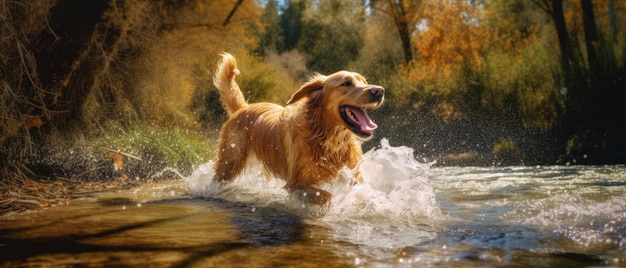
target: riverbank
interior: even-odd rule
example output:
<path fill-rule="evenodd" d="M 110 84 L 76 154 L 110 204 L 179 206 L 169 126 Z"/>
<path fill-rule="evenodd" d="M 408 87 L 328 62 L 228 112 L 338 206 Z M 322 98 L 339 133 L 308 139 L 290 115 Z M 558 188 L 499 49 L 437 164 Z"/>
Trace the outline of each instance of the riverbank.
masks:
<path fill-rule="evenodd" d="M 124 174 L 109 180 L 94 181 L 75 178 L 69 178 L 57 177 L 53 178 L 37 176 L 29 173 L 30 177 L 22 176 L 17 176 L 7 177 L 0 179 L 0 216 L 15 213 L 21 213 L 31 211 L 40 211 L 47 208 L 66 205 L 73 200 L 77 199 L 91 197 L 109 191 L 113 191 L 132 188 L 147 184 L 156 184 L 168 179 L 151 179 L 147 180 L 135 179 L 130 179 Z"/>

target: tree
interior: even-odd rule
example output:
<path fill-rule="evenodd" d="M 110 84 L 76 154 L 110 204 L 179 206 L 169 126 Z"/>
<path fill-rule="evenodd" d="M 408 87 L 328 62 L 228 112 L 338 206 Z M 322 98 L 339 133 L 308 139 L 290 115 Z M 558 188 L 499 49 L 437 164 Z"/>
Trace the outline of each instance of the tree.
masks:
<path fill-rule="evenodd" d="M 257 43 L 255 36 L 249 35 L 249 29 L 259 22 L 260 8 L 251 1 L 238 2 L 241 6 L 229 16 L 234 7 L 231 0 L 148 1 L 104 0 L 87 2 L 79 0 L 51 0 L 43 1 L 5 1 L 0 4 L 3 32 L 0 44 L 3 50 L 0 68 L 1 99 L 10 105 L 0 107 L 0 165 L 6 165 L 4 158 L 19 162 L 32 153 L 32 149 L 71 144 L 72 140 L 57 138 L 76 137 L 93 137 L 126 128 L 135 124 L 152 124 L 174 128 L 181 127 L 192 129 L 198 126 L 191 110 L 197 91 L 206 91 L 210 82 L 207 73 L 214 65 L 208 66 L 227 46 L 229 50 L 254 48 Z M 30 129 L 38 127 L 37 136 L 30 136 Z M 4 119 L 11 123 L 5 128 Z"/>
<path fill-rule="evenodd" d="M 357 57 L 362 45 L 362 38 L 361 34 L 365 20 L 365 9 L 361 0 L 320 0 L 314 5 L 310 5 L 306 10 L 303 21 L 302 34 L 298 40 L 297 49 L 307 56 L 308 67 L 313 70 L 323 73 L 331 73 L 348 67 L 348 64 Z"/>
<path fill-rule="evenodd" d="M 585 39 L 587 54 L 588 68 L 590 72 L 591 78 L 591 84 L 593 85 L 598 78 L 599 73 L 601 73 L 601 67 L 599 63 L 599 59 L 597 53 L 597 46 L 599 46 L 599 40 L 593 7 L 591 0 L 581 0 L 583 23 Z"/>
<path fill-rule="evenodd" d="M 264 32 L 261 34 L 259 48 L 260 51 L 263 55 L 269 51 L 284 51 L 285 38 L 283 34 L 283 30 L 280 25 L 281 21 L 281 18 L 278 12 L 278 8 L 276 0 L 269 0 L 265 7 L 265 11 L 261 19 L 261 21 L 264 27 Z"/>
<path fill-rule="evenodd" d="M 559 45 L 562 70 L 565 77 L 565 83 L 566 87 L 573 85 L 572 81 L 576 76 L 576 72 L 574 66 L 576 63 L 571 40 L 570 40 L 565 19 L 563 7 L 563 0 L 532 0 L 535 4 L 545 11 L 552 18 L 557 34 Z"/>
<path fill-rule="evenodd" d="M 369 5 L 374 9 L 384 12 L 393 22 L 397 31 L 402 44 L 402 48 L 404 53 L 405 63 L 406 64 L 410 63 L 414 58 L 413 47 L 411 43 L 411 39 L 416 27 L 416 23 L 419 17 L 420 11 L 422 4 L 422 0 L 372 0 Z"/>
<path fill-rule="evenodd" d="M 416 72 L 411 73 L 414 79 L 449 78 L 457 68 L 466 66 L 479 65 L 484 62 L 483 53 L 491 42 L 491 35 L 488 29 L 481 24 L 481 9 L 461 1 L 455 3 L 444 1 L 433 1 L 425 5 L 424 13 L 429 15 L 424 16 L 423 20 L 426 25 L 424 29 L 413 36 L 412 43 L 419 55 L 415 60 Z"/>
<path fill-rule="evenodd" d="M 624 60 L 616 57 L 624 47 L 617 37 L 617 42 L 608 42 L 623 33 L 613 30 L 613 26 L 617 23 L 617 19 L 613 13 L 616 8 L 614 1 L 568 0 L 533 0 L 534 3 L 548 13 L 552 18 L 559 42 L 561 65 L 564 86 L 566 114 L 563 126 L 563 136 L 570 138 L 568 153 L 574 153 L 605 151 L 610 147 L 625 147 L 626 143 L 622 141 L 623 132 L 616 129 L 611 121 L 603 119 L 623 113 L 623 106 L 617 103 L 616 99 L 619 94 L 616 88 L 622 87 L 623 68 L 620 63 Z M 619 8 L 623 8 L 625 1 L 618 1 Z M 602 29 L 610 29 L 608 35 L 603 34 Z M 595 12 L 603 12 L 603 16 L 597 16 Z M 584 42 L 578 42 L 582 38 Z"/>
<path fill-rule="evenodd" d="M 283 30 L 284 36 L 284 51 L 279 51 L 281 52 L 288 51 L 295 48 L 301 35 L 302 27 L 302 19 L 305 8 L 308 6 L 308 0 L 289 0 L 286 5 L 286 7 L 283 11 L 280 17 L 280 25 Z"/>

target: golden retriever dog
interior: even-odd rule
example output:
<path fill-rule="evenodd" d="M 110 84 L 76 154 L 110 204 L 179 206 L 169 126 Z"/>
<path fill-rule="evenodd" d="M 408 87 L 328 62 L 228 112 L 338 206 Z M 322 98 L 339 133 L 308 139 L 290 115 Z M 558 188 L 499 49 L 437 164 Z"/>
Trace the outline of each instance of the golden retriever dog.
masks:
<path fill-rule="evenodd" d="M 370 138 L 377 126 L 368 116 L 366 109 L 376 109 L 383 103 L 385 90 L 380 86 L 368 84 L 365 78 L 356 72 L 340 71 L 327 76 L 316 74 L 293 94 L 285 107 L 277 104 L 264 102 L 248 104 L 234 77 L 239 74 L 235 58 L 227 53 L 223 53 L 214 76 L 214 83 L 220 94 L 220 98 L 230 118 L 222 126 L 219 137 L 218 158 L 214 166 L 215 172 L 214 180 L 221 182 L 228 182 L 236 178 L 245 167 L 250 157 L 254 156 L 262 163 L 268 176 L 272 175 L 286 181 L 285 188 L 292 193 L 299 191 L 304 200 L 314 204 L 323 205 L 331 198 L 333 194 L 318 188 L 334 179 L 342 168 L 356 169 L 362 157 L 361 142 Z M 356 182 L 363 182 L 357 170 Z"/>

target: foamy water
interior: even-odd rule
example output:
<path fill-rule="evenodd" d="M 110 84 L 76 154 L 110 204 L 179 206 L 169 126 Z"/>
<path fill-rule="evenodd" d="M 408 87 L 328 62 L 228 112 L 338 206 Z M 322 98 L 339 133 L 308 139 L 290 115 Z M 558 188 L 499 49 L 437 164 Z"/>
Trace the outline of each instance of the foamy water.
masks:
<path fill-rule="evenodd" d="M 613 265 L 626 263 L 626 255 L 623 250 L 626 245 L 626 166 L 597 167 L 593 166 L 481 167 L 432 167 L 433 163 L 422 163 L 414 159 L 412 148 L 390 146 L 388 140 L 382 139 L 379 147 L 364 154 L 360 169 L 365 183 L 354 185 L 349 183 L 353 178 L 353 171 L 343 170 L 334 182 L 321 188 L 334 194 L 328 206 L 322 207 L 309 205 L 283 190 L 284 182 L 278 179 L 265 180 L 260 167 L 252 168 L 232 183 L 223 185 L 212 182 L 212 161 L 200 167 L 187 179 L 189 193 L 195 196 L 223 199 L 236 204 L 242 203 L 247 206 L 277 208 L 288 213 L 299 215 L 309 224 L 326 226 L 334 239 L 360 245 L 357 249 L 348 250 L 346 254 L 355 254 L 355 263 L 362 263 L 364 255 L 371 259 L 385 259 L 391 254 L 406 254 L 405 249 L 416 252 L 398 259 L 403 264 L 428 261 L 441 262 L 441 256 L 453 256 L 450 260 L 462 262 L 467 258 L 495 262 L 507 262 L 514 258 L 533 258 L 542 254 L 557 254 L 550 260 L 559 263 L 560 258 L 582 258 L 573 261 L 602 262 Z"/>
<path fill-rule="evenodd" d="M 572 242 L 580 248 L 626 246 L 626 168 L 622 166 L 545 166 L 519 167 L 483 168 L 459 167 L 437 168 L 433 176 L 438 177 L 432 185 L 439 190 L 441 200 L 451 200 L 446 206 L 449 213 L 473 223 L 491 224 L 508 228 L 521 227 L 534 232 L 521 232 L 527 242 L 517 247 L 533 247 L 529 241 L 540 242 L 544 239 L 554 239 L 561 237 Z M 539 237 L 535 231 L 551 234 L 552 238 Z M 543 245 L 547 250 L 554 246 Z"/>
<path fill-rule="evenodd" d="M 386 139 L 381 139 L 380 147 L 364 153 L 360 168 L 364 183 L 355 185 L 350 183 L 354 178 L 354 170 L 343 169 L 332 184 L 322 185 L 322 189 L 332 193 L 333 197 L 329 203 L 322 207 L 308 204 L 284 189 L 285 181 L 274 178 L 269 180 L 265 179 L 260 166 L 254 166 L 246 171 L 231 183 L 223 184 L 212 181 L 214 161 L 210 161 L 200 166 L 187 179 L 190 195 L 222 199 L 232 202 L 240 202 L 255 206 L 270 206 L 283 207 L 304 216 L 311 221 L 321 221 L 331 226 L 336 236 L 355 242 L 382 245 L 401 245 L 406 237 L 407 243 L 414 243 L 416 238 L 434 236 L 433 219 L 439 218 L 441 213 L 435 197 L 435 192 L 428 181 L 428 173 L 432 163 L 422 163 L 416 160 L 413 154 L 413 149 L 404 146 L 392 147 Z"/>

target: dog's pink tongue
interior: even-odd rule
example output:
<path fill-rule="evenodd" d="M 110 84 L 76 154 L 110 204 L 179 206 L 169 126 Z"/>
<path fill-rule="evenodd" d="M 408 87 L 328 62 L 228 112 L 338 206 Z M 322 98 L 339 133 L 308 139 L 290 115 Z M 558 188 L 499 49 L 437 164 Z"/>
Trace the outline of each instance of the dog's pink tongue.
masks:
<path fill-rule="evenodd" d="M 361 131 L 368 132 L 368 133 L 373 131 L 373 130 L 377 128 L 377 125 L 370 119 L 365 111 L 366 110 L 358 109 L 351 109 L 353 113 L 357 118 L 357 122 L 355 123 L 358 123 L 361 129 Z"/>

